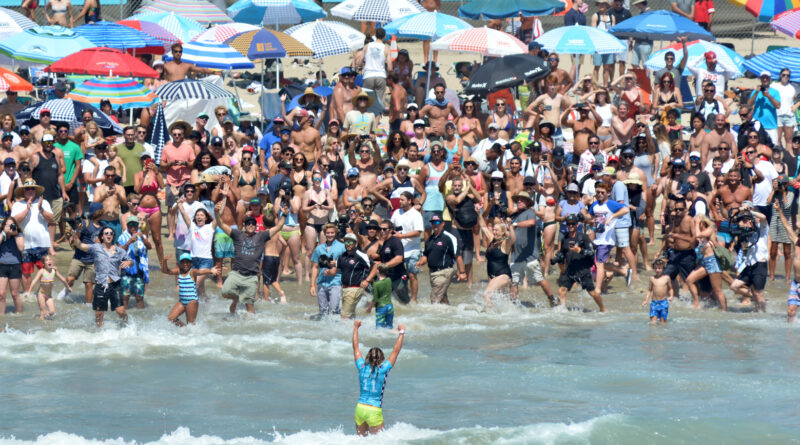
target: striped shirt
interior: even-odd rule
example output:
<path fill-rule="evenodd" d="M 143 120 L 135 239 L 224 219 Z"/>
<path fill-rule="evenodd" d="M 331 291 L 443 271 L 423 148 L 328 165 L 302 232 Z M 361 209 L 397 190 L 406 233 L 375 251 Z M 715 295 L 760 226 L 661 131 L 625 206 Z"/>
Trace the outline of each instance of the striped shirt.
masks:
<path fill-rule="evenodd" d="M 112 255 L 105 250 L 102 244 L 89 244 L 89 252 L 94 256 L 95 272 L 95 283 L 104 286 L 111 282 L 115 282 L 120 280 L 120 266 L 122 262 L 129 259 L 127 253 L 122 249 L 115 245 Z"/>

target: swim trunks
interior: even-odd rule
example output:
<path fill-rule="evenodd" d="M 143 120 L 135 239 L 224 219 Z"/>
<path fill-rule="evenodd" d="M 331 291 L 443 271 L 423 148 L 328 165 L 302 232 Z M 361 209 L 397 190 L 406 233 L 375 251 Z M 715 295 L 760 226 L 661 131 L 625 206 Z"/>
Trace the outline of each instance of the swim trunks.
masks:
<path fill-rule="evenodd" d="M 369 405 L 359 403 L 356 407 L 355 412 L 355 421 L 356 425 L 362 425 L 365 423 L 370 427 L 375 427 L 383 424 L 382 408 L 376 407 Z"/>
<path fill-rule="evenodd" d="M 388 304 L 384 306 L 376 309 L 376 328 L 387 328 L 391 329 L 393 327 L 393 323 L 394 309 L 392 304 Z"/>
<path fill-rule="evenodd" d="M 217 227 L 214 236 L 214 258 L 234 258 L 234 244 L 232 238 L 224 232 L 221 228 Z"/>
<path fill-rule="evenodd" d="M 663 300 L 652 300 L 650 310 L 650 317 L 656 317 L 662 320 L 667 320 L 668 315 L 669 303 L 668 298 Z"/>
<path fill-rule="evenodd" d="M 136 274 L 138 275 L 122 275 L 121 279 L 122 285 L 123 295 L 144 296 L 145 290 L 145 284 L 143 276 Z"/>
<path fill-rule="evenodd" d="M 278 279 L 280 261 L 280 257 L 272 256 L 264 256 L 262 262 L 261 275 L 262 273 L 263 283 L 264 285 L 268 285 L 273 283 Z"/>

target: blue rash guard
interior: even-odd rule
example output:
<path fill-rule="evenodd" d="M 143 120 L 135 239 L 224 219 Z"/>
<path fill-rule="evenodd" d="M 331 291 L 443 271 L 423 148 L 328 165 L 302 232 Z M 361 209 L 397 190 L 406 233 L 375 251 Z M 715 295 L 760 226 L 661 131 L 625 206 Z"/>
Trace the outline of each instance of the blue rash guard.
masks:
<path fill-rule="evenodd" d="M 382 363 L 374 373 L 372 366 L 366 365 L 364 358 L 359 358 L 356 362 L 356 366 L 359 374 L 360 388 L 360 396 L 358 402 L 364 404 L 380 408 L 385 387 L 387 376 L 392 367 L 391 363 L 387 359 Z"/>

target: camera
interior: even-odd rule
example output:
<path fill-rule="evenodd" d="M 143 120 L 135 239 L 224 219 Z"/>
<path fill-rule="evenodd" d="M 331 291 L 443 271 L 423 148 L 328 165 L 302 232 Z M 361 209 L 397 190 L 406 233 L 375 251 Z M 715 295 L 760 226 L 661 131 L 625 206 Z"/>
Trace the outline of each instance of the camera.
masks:
<path fill-rule="evenodd" d="M 768 86 L 763 85 L 759 87 L 761 92 L 766 92 L 768 88 Z"/>
<path fill-rule="evenodd" d="M 348 215 L 343 214 L 339 216 L 337 226 L 337 239 L 343 239 L 346 234 L 347 234 L 347 230 L 349 226 L 349 219 Z"/>
<path fill-rule="evenodd" d="M 498 216 L 502 218 L 506 218 L 508 215 L 508 206 L 504 204 L 498 204 L 497 210 Z"/>
<path fill-rule="evenodd" d="M 595 226 L 595 231 L 597 234 L 601 234 L 604 233 L 606 228 L 604 223 L 600 223 Z"/>
<path fill-rule="evenodd" d="M 335 261 L 333 258 L 327 255 L 324 254 L 319 256 L 318 262 L 319 266 L 323 268 L 331 268 L 336 266 Z"/>
<path fill-rule="evenodd" d="M 561 251 L 559 251 L 554 253 L 554 256 L 550 259 L 551 265 L 562 264 L 564 263 L 566 259 L 564 255 Z"/>
<path fill-rule="evenodd" d="M 366 140 L 370 139 L 370 135 L 368 134 L 363 134 L 359 136 L 361 140 Z"/>
<path fill-rule="evenodd" d="M 740 242 L 747 244 L 754 244 L 758 241 L 759 236 L 756 219 L 755 218 L 750 211 L 744 210 L 738 212 L 730 217 L 729 222 L 731 236 L 739 239 Z M 746 226 L 743 225 L 744 222 L 749 222 L 750 224 Z"/>

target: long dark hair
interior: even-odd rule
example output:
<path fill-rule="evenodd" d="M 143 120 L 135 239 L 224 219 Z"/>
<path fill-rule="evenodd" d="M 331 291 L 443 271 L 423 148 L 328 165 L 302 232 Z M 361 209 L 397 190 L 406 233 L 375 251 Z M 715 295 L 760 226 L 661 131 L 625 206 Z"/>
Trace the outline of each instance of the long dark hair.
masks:
<path fill-rule="evenodd" d="M 384 359 L 384 353 L 380 348 L 376 347 L 372 347 L 369 351 L 365 359 L 366 364 L 371 366 L 372 368 L 371 374 L 376 373 L 379 366 L 383 363 Z"/>
<path fill-rule="evenodd" d="M 204 169 L 219 165 L 219 164 L 215 156 L 207 149 L 203 149 L 196 157 L 193 165 L 194 169 L 198 170 L 199 173 L 202 173 Z M 210 158 L 210 162 L 209 167 L 203 167 L 201 160 L 207 154 Z"/>

